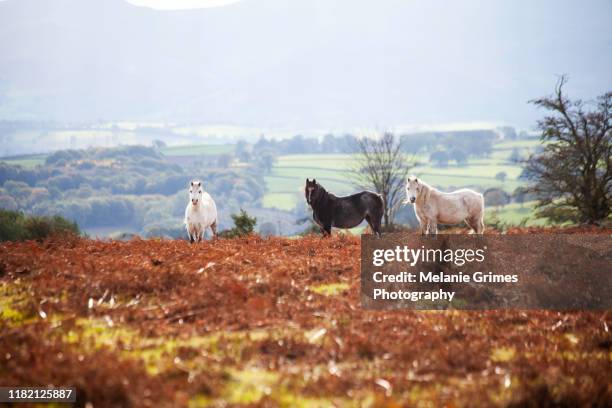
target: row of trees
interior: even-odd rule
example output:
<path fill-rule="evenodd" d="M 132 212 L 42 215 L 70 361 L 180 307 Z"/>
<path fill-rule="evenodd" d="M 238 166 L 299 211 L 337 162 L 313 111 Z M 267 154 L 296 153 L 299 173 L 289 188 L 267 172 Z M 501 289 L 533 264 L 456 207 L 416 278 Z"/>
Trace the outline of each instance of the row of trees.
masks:
<path fill-rule="evenodd" d="M 451 160 L 461 164 L 466 164 L 469 157 L 484 157 L 491 154 L 494 142 L 500 138 L 500 131 L 488 130 L 475 130 L 473 131 L 432 132 L 404 134 L 398 137 L 400 151 L 408 154 L 429 153 L 432 161 L 441 165 L 447 165 Z M 252 146 L 242 140 L 236 145 L 235 154 L 241 162 L 251 162 L 255 159 L 259 159 L 264 168 L 269 167 L 268 163 L 277 155 L 296 154 L 339 153 L 349 154 L 361 152 L 360 139 L 350 134 L 338 136 L 327 133 L 320 142 L 317 138 L 298 135 L 288 139 L 268 139 L 263 136 Z M 513 128 L 507 128 L 503 133 L 514 134 L 516 139 L 516 133 Z M 445 146 L 454 146 L 447 150 Z"/>

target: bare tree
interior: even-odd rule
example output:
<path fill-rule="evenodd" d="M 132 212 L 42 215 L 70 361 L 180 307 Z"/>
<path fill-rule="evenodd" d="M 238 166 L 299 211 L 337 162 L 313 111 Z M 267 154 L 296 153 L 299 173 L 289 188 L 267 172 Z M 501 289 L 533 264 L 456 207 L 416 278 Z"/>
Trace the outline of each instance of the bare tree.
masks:
<path fill-rule="evenodd" d="M 392 225 L 395 213 L 401 204 L 404 192 L 404 184 L 410 170 L 415 164 L 402 152 L 400 140 L 391 133 L 386 133 L 380 138 L 362 138 L 358 140 L 358 153 L 352 175 L 354 182 L 359 188 L 372 189 L 382 196 L 384 203 L 384 227 L 387 229 Z"/>
<path fill-rule="evenodd" d="M 545 144 L 541 153 L 531 155 L 526 164 L 525 175 L 533 183 L 529 189 L 538 196 L 539 215 L 554 221 L 569 221 L 588 223 L 596 223 L 609 217 L 612 206 L 612 91 L 598 97 L 596 101 L 589 103 L 578 100 L 571 101 L 563 93 L 563 87 L 568 80 L 562 75 L 556 86 L 554 94 L 530 102 L 551 112 L 537 124 L 542 133 L 540 139 Z M 587 110 L 587 106 L 593 106 L 592 110 Z"/>

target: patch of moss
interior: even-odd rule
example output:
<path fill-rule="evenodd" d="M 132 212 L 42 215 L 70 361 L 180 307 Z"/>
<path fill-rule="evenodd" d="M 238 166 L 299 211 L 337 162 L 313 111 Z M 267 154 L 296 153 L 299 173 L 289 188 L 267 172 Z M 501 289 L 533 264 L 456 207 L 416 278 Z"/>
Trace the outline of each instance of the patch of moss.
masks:
<path fill-rule="evenodd" d="M 79 344 L 86 349 L 96 349 L 102 347 L 107 347 L 118 350 L 123 357 L 142 360 L 149 375 L 158 375 L 174 365 L 179 349 L 188 348 L 197 350 L 196 355 L 203 353 L 235 360 L 239 359 L 242 351 L 249 342 L 261 340 L 275 335 L 273 331 L 259 330 L 236 332 L 219 332 L 203 336 L 193 336 L 186 338 L 160 338 L 142 337 L 137 330 L 115 324 L 104 319 L 94 318 L 83 318 L 77 320 L 74 328 L 64 334 L 64 341 L 73 344 Z M 197 362 L 181 361 L 188 368 L 198 369 Z"/>
<path fill-rule="evenodd" d="M 279 373 L 253 368 L 247 368 L 242 370 L 234 369 L 227 370 L 229 378 L 219 399 L 213 399 L 200 395 L 193 397 L 189 403 L 189 408 L 201 408 L 217 404 L 248 405 L 259 403 L 264 397 L 274 402 L 278 407 L 296 408 L 325 408 L 338 406 L 355 407 L 371 406 L 370 397 L 359 400 L 351 401 L 345 398 L 329 398 L 304 396 L 290 391 L 282 381 Z"/>
<path fill-rule="evenodd" d="M 496 348 L 492 350 L 491 355 L 491 360 L 495 362 L 507 362 L 515 358 L 516 352 L 514 348 L 504 347 L 499 347 L 501 348 Z"/>
<path fill-rule="evenodd" d="M 24 289 L 19 287 L 18 285 L 6 283 L 0 283 L 0 318 L 10 326 L 17 327 L 30 322 L 36 319 L 36 316 L 30 313 L 26 312 L 24 307 L 20 307 L 26 303 L 26 299 L 23 293 Z"/>
<path fill-rule="evenodd" d="M 333 296 L 341 294 L 349 289 L 349 285 L 346 283 L 339 282 L 335 283 L 324 284 L 316 286 L 311 286 L 309 289 L 314 292 L 326 296 Z"/>
<path fill-rule="evenodd" d="M 227 384 L 223 393 L 223 398 L 228 402 L 235 404 L 248 404 L 258 402 L 263 396 L 272 394 L 273 387 L 275 387 L 278 381 L 279 375 L 273 372 L 256 369 L 247 369 L 243 370 L 230 370 L 231 377 Z"/>

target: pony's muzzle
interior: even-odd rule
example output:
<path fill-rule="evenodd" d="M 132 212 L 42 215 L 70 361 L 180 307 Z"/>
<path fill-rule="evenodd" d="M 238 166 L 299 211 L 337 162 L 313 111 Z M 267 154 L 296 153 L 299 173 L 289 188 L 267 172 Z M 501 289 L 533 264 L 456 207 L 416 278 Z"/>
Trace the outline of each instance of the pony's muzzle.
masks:
<path fill-rule="evenodd" d="M 416 199 L 416 197 L 412 196 L 414 197 L 410 197 L 410 203 L 415 203 Z"/>
<path fill-rule="evenodd" d="M 191 200 L 193 205 L 197 205 L 198 201 L 198 199 L 193 199 Z"/>

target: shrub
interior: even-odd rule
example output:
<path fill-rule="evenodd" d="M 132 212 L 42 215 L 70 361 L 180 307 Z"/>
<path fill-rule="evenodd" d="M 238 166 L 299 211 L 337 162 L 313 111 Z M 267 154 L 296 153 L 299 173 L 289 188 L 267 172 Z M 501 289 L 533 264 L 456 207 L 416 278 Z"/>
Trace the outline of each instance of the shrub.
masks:
<path fill-rule="evenodd" d="M 244 236 L 251 234 L 254 230 L 256 223 L 257 219 L 254 217 L 250 217 L 245 210 L 241 209 L 239 214 L 232 214 L 231 216 L 234 222 L 235 226 L 231 229 L 223 231 L 219 235 L 225 238 L 232 238 Z"/>
<path fill-rule="evenodd" d="M 447 152 L 442 150 L 440 150 L 433 152 L 430 156 L 430 161 L 434 162 L 434 164 L 438 167 L 447 167 L 450 158 Z"/>
<path fill-rule="evenodd" d="M 7 210 L 0 210 L 0 241 L 15 241 L 24 239 L 25 233 L 24 229 L 22 225 L 23 215 L 19 212 Z"/>
<path fill-rule="evenodd" d="M 50 236 L 59 234 L 80 235 L 80 231 L 78 225 L 60 216 L 26 216 L 20 212 L 4 210 L 0 210 L 0 241 L 13 241 L 28 240 L 32 239 L 41 240 Z"/>

